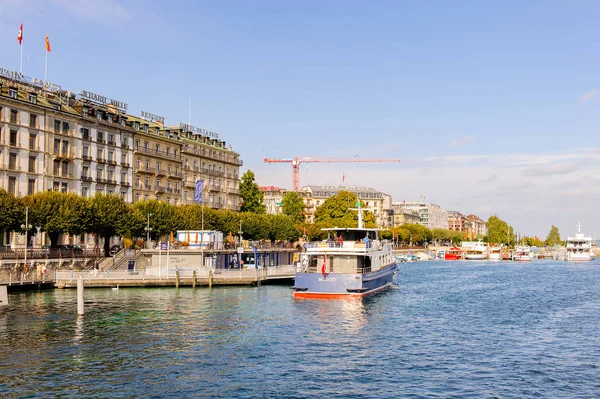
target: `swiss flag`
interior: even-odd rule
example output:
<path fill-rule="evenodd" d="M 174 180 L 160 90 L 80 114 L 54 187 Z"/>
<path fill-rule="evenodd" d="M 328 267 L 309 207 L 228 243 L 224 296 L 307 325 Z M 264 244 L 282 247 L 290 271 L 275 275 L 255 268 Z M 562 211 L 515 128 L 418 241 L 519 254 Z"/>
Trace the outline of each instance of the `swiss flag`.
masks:
<path fill-rule="evenodd" d="M 326 256 L 324 256 L 324 261 L 322 265 L 321 272 L 322 272 L 322 276 L 325 277 L 326 271 Z"/>
<path fill-rule="evenodd" d="M 21 22 L 18 34 L 18 41 L 20 45 L 22 45 L 23 33 L 23 25 Z"/>

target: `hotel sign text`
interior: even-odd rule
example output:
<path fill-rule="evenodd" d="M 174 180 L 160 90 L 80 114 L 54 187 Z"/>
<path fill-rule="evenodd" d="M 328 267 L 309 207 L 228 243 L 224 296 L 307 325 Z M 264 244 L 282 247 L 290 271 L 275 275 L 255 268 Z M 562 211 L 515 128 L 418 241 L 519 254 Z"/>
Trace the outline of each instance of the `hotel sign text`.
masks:
<path fill-rule="evenodd" d="M 141 113 L 141 117 L 146 120 L 152 122 L 158 122 L 164 125 L 165 118 L 142 110 Z"/>
<path fill-rule="evenodd" d="M 129 105 L 126 103 L 111 99 L 101 95 L 83 90 L 82 90 L 80 94 L 83 97 L 93 102 L 103 105 L 109 104 L 114 106 L 120 110 L 127 111 Z"/>
<path fill-rule="evenodd" d="M 35 78 L 31 78 L 23 75 L 21 72 L 13 71 L 4 68 L 0 68 L 0 76 L 20 82 L 25 85 L 29 85 L 29 87 L 22 87 L 27 91 L 34 91 L 36 92 L 40 89 L 44 90 L 57 92 L 62 90 L 60 86 L 47 81 Z"/>
<path fill-rule="evenodd" d="M 217 133 L 193 126 L 188 124 L 182 123 L 180 123 L 180 128 L 187 131 L 198 134 L 206 136 L 215 138 L 219 139 L 219 135 Z"/>

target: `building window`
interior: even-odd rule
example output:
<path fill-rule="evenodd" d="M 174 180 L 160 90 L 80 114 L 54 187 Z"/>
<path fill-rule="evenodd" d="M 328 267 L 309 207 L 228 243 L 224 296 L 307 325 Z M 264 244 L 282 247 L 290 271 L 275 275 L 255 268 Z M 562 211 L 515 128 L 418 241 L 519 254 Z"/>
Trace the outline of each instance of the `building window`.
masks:
<path fill-rule="evenodd" d="M 171 173 L 171 165 L 168 165 L 167 167 L 167 171 L 170 176 Z"/>
<path fill-rule="evenodd" d="M 53 175 L 55 176 L 59 175 L 60 166 L 60 162 L 56 160 L 53 163 Z"/>
<path fill-rule="evenodd" d="M 136 202 L 140 201 L 140 194 L 138 194 L 140 193 L 136 194 L 135 198 Z"/>
<path fill-rule="evenodd" d="M 111 123 L 113 122 L 113 117 L 112 115 L 108 115 L 107 118 L 108 122 Z"/>
<path fill-rule="evenodd" d="M 89 140 L 90 138 L 89 129 L 87 128 L 82 128 L 80 129 L 82 136 L 82 138 L 85 140 Z M 56 130 L 56 127 L 55 128 Z"/>
<path fill-rule="evenodd" d="M 37 115 L 33 114 L 30 114 L 30 127 L 36 128 L 37 126 Z"/>
<path fill-rule="evenodd" d="M 104 142 L 104 139 L 103 132 L 98 131 L 97 134 L 97 142 L 102 143 Z"/>
<path fill-rule="evenodd" d="M 68 183 L 62 183 L 61 186 L 61 192 L 63 193 L 67 193 L 68 191 Z"/>
<path fill-rule="evenodd" d="M 149 161 L 147 160 L 145 160 L 145 167 L 147 172 L 150 168 L 149 165 Z"/>
<path fill-rule="evenodd" d="M 16 178 L 14 177 L 9 177 L 8 186 L 8 192 L 11 194 L 16 195 Z"/>
<path fill-rule="evenodd" d="M 125 118 L 121 118 L 120 121 L 121 125 L 125 127 L 126 125 L 126 120 Z"/>
<path fill-rule="evenodd" d="M 111 145 L 115 143 L 114 140 L 114 136 L 113 134 L 109 134 L 109 138 L 108 141 L 110 145 L 111 143 Z"/>
<path fill-rule="evenodd" d="M 82 169 L 82 178 L 88 178 L 89 168 L 86 166 L 85 165 Z"/>
<path fill-rule="evenodd" d="M 9 156 L 9 169 L 14 170 L 18 169 L 17 168 L 17 154 L 15 153 L 10 153 Z"/>
<path fill-rule="evenodd" d="M 67 122 L 63 122 L 62 125 L 62 133 L 64 134 L 68 134 L 70 130 L 70 124 Z"/>
<path fill-rule="evenodd" d="M 28 171 L 31 173 L 35 173 L 36 171 L 36 157 L 34 156 L 30 157 L 29 156 Z"/>
<path fill-rule="evenodd" d="M 135 130 L 139 130 L 140 126 L 140 123 L 136 121 L 134 124 Z"/>
<path fill-rule="evenodd" d="M 17 91 L 16 89 L 11 89 L 13 88 L 9 89 L 9 96 L 14 99 L 17 99 L 18 96 Z"/>
<path fill-rule="evenodd" d="M 88 188 L 84 186 L 82 188 L 82 197 L 86 198 L 88 195 Z"/>
<path fill-rule="evenodd" d="M 148 125 L 145 124 L 143 127 L 143 131 L 147 133 L 148 131 Z"/>
<path fill-rule="evenodd" d="M 67 177 L 68 175 L 68 161 L 66 161 L 62 163 L 62 175 L 63 177 Z"/>
<path fill-rule="evenodd" d="M 159 129 L 157 126 L 155 129 L 155 134 L 158 135 L 159 135 Z"/>
<path fill-rule="evenodd" d="M 100 148 L 98 149 L 97 150 L 97 160 L 99 161 L 103 161 L 102 154 L 103 156 L 103 150 L 104 149 Z"/>
<path fill-rule="evenodd" d="M 161 164 L 160 162 L 156 162 L 157 171 L 158 173 L 161 169 Z"/>
<path fill-rule="evenodd" d="M 169 156 L 170 152 L 170 147 L 167 147 L 166 150 L 166 155 Z"/>
<path fill-rule="evenodd" d="M 29 139 L 29 149 L 34 150 L 36 150 L 36 142 L 37 136 L 34 134 L 30 134 Z"/>
<path fill-rule="evenodd" d="M 36 104 L 37 102 L 37 95 L 33 94 L 29 94 L 29 100 L 32 104 Z"/>
<path fill-rule="evenodd" d="M 17 146 L 18 136 L 17 131 L 15 130 L 11 130 L 10 133 L 10 145 L 13 146 Z"/>
<path fill-rule="evenodd" d="M 156 144 L 155 148 L 157 155 L 160 151 L 160 147 L 159 144 Z"/>
<path fill-rule="evenodd" d="M 35 193 L 35 179 L 29 179 L 28 182 L 28 195 L 31 195 Z"/>
<path fill-rule="evenodd" d="M 126 154 L 122 154 L 122 159 L 121 163 L 124 164 L 128 163 L 127 162 L 127 156 Z"/>
<path fill-rule="evenodd" d="M 10 123 L 15 124 L 17 124 L 18 120 L 18 111 L 14 110 L 11 110 L 10 113 Z"/>
<path fill-rule="evenodd" d="M 113 162 L 114 154 L 112 151 L 109 151 L 108 154 L 108 162 Z"/>

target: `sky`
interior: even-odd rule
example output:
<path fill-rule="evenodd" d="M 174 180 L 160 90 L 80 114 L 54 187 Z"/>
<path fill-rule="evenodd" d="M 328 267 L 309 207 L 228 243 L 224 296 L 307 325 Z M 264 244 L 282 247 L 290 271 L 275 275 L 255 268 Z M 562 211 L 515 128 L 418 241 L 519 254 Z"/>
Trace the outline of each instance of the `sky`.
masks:
<path fill-rule="evenodd" d="M 392 195 L 394 201 L 425 201 L 485 219 L 494 214 L 511 224 L 522 235 L 538 235 L 544 239 L 554 223 L 563 236 L 575 234 L 578 221 L 586 235 L 600 235 L 600 214 L 597 210 L 600 191 L 600 140 L 597 132 L 600 120 L 600 37 L 597 27 L 600 3 L 593 1 L 386 1 L 288 1 L 87 0 L 0 0 L 0 67 L 19 70 L 18 27 L 24 23 L 23 72 L 30 77 L 44 78 L 44 39 L 47 32 L 53 49 L 48 58 L 48 80 L 72 91 L 88 90 L 129 104 L 129 112 L 138 116 L 141 110 L 164 116 L 169 126 L 185 122 L 216 132 L 242 156 L 245 170 L 253 170 L 258 184 L 291 188 L 292 176 L 290 164 L 265 164 L 264 157 L 329 156 L 342 158 L 401 159 L 400 163 L 308 163 L 301 165 L 300 185 L 338 185 L 342 184 L 368 186 Z"/>

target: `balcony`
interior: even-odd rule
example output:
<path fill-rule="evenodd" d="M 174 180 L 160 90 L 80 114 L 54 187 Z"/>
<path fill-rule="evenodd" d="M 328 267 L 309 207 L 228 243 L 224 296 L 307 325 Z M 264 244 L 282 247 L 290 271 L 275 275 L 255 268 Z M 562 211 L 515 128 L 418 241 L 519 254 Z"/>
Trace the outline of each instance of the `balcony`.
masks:
<path fill-rule="evenodd" d="M 116 144 L 116 142 L 111 140 L 108 140 L 108 145 L 110 145 L 115 146 Z"/>
<path fill-rule="evenodd" d="M 129 149 L 129 145 L 126 143 L 122 143 L 121 146 L 121 148 L 125 149 Z"/>
<path fill-rule="evenodd" d="M 190 170 L 192 169 L 191 165 L 187 164 L 184 164 L 183 167 L 184 170 Z"/>
<path fill-rule="evenodd" d="M 239 194 L 239 189 L 237 188 L 228 188 L 227 191 L 228 193 L 233 194 Z"/>
<path fill-rule="evenodd" d="M 177 178 L 177 179 L 181 179 L 183 178 L 183 174 L 181 172 L 177 171 L 169 173 L 170 177 Z"/>
<path fill-rule="evenodd" d="M 107 163 L 110 165 L 111 165 L 115 166 L 117 163 L 115 159 L 108 159 Z"/>
<path fill-rule="evenodd" d="M 100 138 L 96 140 L 96 143 L 101 144 L 105 144 L 105 140 L 101 138 Z"/>
<path fill-rule="evenodd" d="M 160 186 L 160 185 L 155 187 L 155 193 L 164 193 L 166 192 L 166 188 L 164 186 Z"/>
<path fill-rule="evenodd" d="M 134 188 L 138 190 L 142 190 L 151 191 L 153 190 L 153 186 L 152 185 L 136 184 Z"/>
<path fill-rule="evenodd" d="M 83 160 L 86 161 L 92 161 L 92 159 L 91 155 L 85 154 L 83 154 L 82 157 Z"/>
<path fill-rule="evenodd" d="M 161 168 L 157 169 L 156 170 L 156 175 L 159 176 L 166 176 L 167 174 L 165 169 L 159 169 Z"/>
<path fill-rule="evenodd" d="M 93 182 L 93 180 L 91 176 L 86 175 L 82 175 L 81 178 L 82 181 L 85 182 Z"/>
<path fill-rule="evenodd" d="M 183 183 L 184 187 L 193 188 L 195 188 L 195 182 L 193 181 L 184 181 Z"/>
<path fill-rule="evenodd" d="M 97 177 L 96 182 L 99 184 L 104 184 L 108 183 L 108 180 L 107 180 L 102 177 Z"/>
<path fill-rule="evenodd" d="M 221 191 L 223 187 L 218 185 L 212 184 L 207 184 L 205 187 L 210 191 Z"/>
<path fill-rule="evenodd" d="M 106 160 L 102 157 L 98 157 L 96 161 L 99 163 L 106 163 Z"/>
<path fill-rule="evenodd" d="M 150 167 L 140 166 L 138 166 L 135 171 L 137 173 L 142 173 L 155 174 L 155 169 Z"/>
<path fill-rule="evenodd" d="M 176 155 L 172 153 L 168 153 L 168 154 L 164 151 L 157 150 L 148 148 L 138 147 L 137 147 L 135 151 L 137 152 L 155 156 L 155 157 L 171 159 L 174 160 L 178 161 L 182 160 L 180 155 Z"/>
<path fill-rule="evenodd" d="M 70 159 L 72 158 L 72 154 L 69 150 L 63 151 L 65 150 L 59 151 L 58 149 L 54 149 L 54 150 L 52 153 L 53 158 L 56 159 Z"/>
<path fill-rule="evenodd" d="M 132 166 L 129 163 L 125 162 L 121 164 L 121 167 L 124 168 L 129 168 Z"/>
<path fill-rule="evenodd" d="M 91 138 L 89 134 L 85 135 L 82 135 L 82 139 L 87 141 L 91 141 Z"/>
<path fill-rule="evenodd" d="M 129 182 L 127 180 L 123 180 L 123 178 L 120 183 L 122 187 L 123 186 L 130 186 Z"/>

